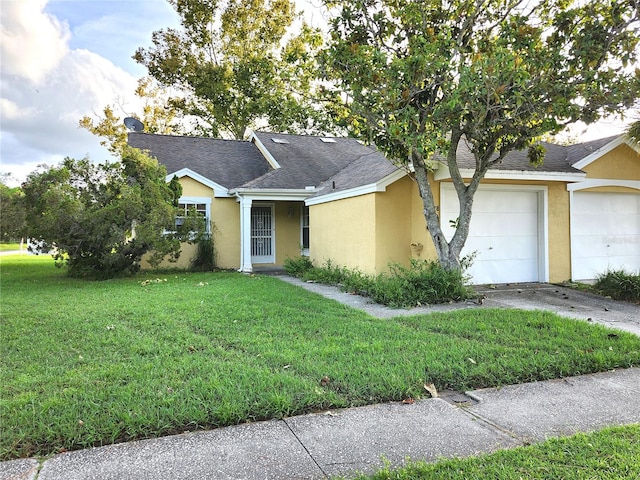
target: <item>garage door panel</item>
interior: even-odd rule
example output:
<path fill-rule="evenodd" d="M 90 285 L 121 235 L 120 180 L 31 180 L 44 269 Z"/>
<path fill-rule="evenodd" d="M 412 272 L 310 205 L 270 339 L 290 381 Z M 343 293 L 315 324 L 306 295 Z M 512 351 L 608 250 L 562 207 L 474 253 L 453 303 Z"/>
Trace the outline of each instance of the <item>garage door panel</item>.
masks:
<path fill-rule="evenodd" d="M 491 188 L 481 186 L 475 196 L 469 236 L 462 252 L 463 257 L 473 253 L 475 257 L 467 273 L 475 284 L 490 283 L 528 282 L 540 280 L 539 265 L 539 215 L 538 210 L 539 190 Z M 449 241 L 455 232 L 450 226 L 450 220 L 455 220 L 459 215 L 457 196 L 453 189 L 443 189 L 442 193 L 441 220 L 443 232 Z"/>
<path fill-rule="evenodd" d="M 640 271 L 640 194 L 627 193 L 575 192 L 572 207 L 573 211 L 571 228 L 572 234 L 572 276 L 574 280 L 592 279 L 610 269 L 624 269 L 631 272 Z"/>
<path fill-rule="evenodd" d="M 538 281 L 538 271 L 537 267 L 533 266 L 529 259 L 516 259 L 483 261 L 476 259 L 474 265 L 467 273 L 471 278 L 471 283 L 476 284 L 505 283 L 514 283 Z"/>
<path fill-rule="evenodd" d="M 499 234 L 503 236 L 520 235 L 526 235 L 537 236 L 538 227 L 537 226 L 537 214 L 532 212 L 502 213 L 483 213 L 473 212 L 470 227 L 474 236 L 494 235 Z M 517 215 L 518 222 L 514 225 L 514 215 Z"/>

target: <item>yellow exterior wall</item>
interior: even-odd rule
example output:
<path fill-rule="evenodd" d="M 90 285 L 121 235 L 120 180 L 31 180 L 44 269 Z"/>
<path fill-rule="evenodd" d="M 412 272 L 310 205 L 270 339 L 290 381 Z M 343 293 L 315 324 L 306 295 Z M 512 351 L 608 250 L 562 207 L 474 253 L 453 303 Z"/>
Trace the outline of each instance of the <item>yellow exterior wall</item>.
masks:
<path fill-rule="evenodd" d="M 217 253 L 217 264 L 219 268 L 228 269 L 237 269 L 240 265 L 240 207 L 235 198 L 214 198 L 211 207 L 212 227 L 214 242 Z"/>
<path fill-rule="evenodd" d="M 375 222 L 376 230 L 375 261 L 375 274 L 387 270 L 390 261 L 403 264 L 407 267 L 411 256 L 411 227 L 408 214 L 411 208 L 411 179 L 405 177 L 388 186 L 385 192 L 375 192 Z"/>
<path fill-rule="evenodd" d="M 310 206 L 310 259 L 317 265 L 321 265 L 330 259 L 334 264 L 354 269 L 358 269 L 367 273 L 374 273 L 376 265 L 375 248 L 375 193 Z"/>
<path fill-rule="evenodd" d="M 640 180 L 640 154 L 624 143 L 582 169 L 587 173 L 587 178 L 594 179 Z"/>
<path fill-rule="evenodd" d="M 548 190 L 548 231 L 549 281 L 553 283 L 562 282 L 571 279 L 571 255 L 569 193 L 564 182 L 551 182 L 547 184 Z"/>

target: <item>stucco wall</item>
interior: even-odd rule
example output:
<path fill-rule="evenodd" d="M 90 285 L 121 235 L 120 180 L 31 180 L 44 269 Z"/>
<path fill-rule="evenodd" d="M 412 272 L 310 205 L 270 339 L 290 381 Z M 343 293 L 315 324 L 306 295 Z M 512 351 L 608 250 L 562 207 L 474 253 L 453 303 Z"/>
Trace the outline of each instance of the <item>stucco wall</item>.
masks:
<path fill-rule="evenodd" d="M 366 273 L 374 273 L 376 264 L 375 249 L 375 194 L 369 194 L 310 206 L 310 258 L 317 265 L 321 265 L 330 259 L 334 264 L 345 266 L 353 269 L 357 268 Z"/>
<path fill-rule="evenodd" d="M 630 180 L 640 180 L 640 155 L 626 144 L 623 144 L 603 156 L 592 163 L 583 168 L 589 179 L 607 179 Z"/>
<path fill-rule="evenodd" d="M 375 215 L 376 235 L 375 270 L 376 274 L 387 270 L 389 262 L 400 263 L 407 266 L 411 257 L 411 226 L 410 222 L 411 198 L 411 181 L 407 176 L 388 186 L 385 192 L 375 192 L 376 217 Z"/>
<path fill-rule="evenodd" d="M 226 269 L 237 269 L 240 265 L 240 208 L 238 203 L 235 198 L 214 198 L 212 202 L 211 212 L 213 227 L 213 236 L 217 252 L 217 261 L 218 267 Z"/>

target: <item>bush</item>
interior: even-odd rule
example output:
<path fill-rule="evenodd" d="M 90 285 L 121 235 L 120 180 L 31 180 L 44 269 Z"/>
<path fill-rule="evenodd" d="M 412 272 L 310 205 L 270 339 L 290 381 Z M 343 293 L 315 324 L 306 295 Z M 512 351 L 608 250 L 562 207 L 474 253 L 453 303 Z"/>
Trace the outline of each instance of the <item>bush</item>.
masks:
<path fill-rule="evenodd" d="M 623 270 L 610 270 L 605 273 L 598 276 L 594 285 L 595 290 L 604 295 L 609 296 L 614 299 L 635 302 L 640 302 L 640 274 L 631 274 Z"/>
<path fill-rule="evenodd" d="M 454 301 L 460 301 L 470 297 L 471 293 L 470 289 L 465 286 L 464 277 L 461 271 L 457 270 L 451 271 L 445 270 L 437 261 L 413 260 L 408 268 L 398 264 L 390 264 L 390 273 L 378 275 L 372 285 L 372 290 L 368 293 L 374 301 L 396 308 L 416 306 L 424 304 L 444 303 Z"/>
<path fill-rule="evenodd" d="M 195 271 L 212 271 L 216 269 L 217 265 L 217 255 L 213 235 L 202 235 L 202 237 L 198 239 L 196 243 L 197 247 L 196 254 L 192 260 L 191 265 L 191 269 Z"/>
<path fill-rule="evenodd" d="M 298 277 L 302 277 L 307 272 L 313 268 L 313 264 L 309 258 L 304 256 L 293 258 L 286 258 L 284 262 L 284 268 L 287 273 L 293 276 Z"/>
<path fill-rule="evenodd" d="M 314 267 L 308 258 L 301 257 L 296 259 L 286 259 L 285 270 L 290 274 L 308 281 L 340 286 L 342 290 L 370 297 L 376 302 L 395 308 L 403 308 L 421 305 L 463 300 L 471 296 L 471 290 L 465 286 L 465 279 L 461 271 L 447 271 L 436 262 L 413 260 L 408 268 L 398 264 L 390 264 L 390 273 L 373 276 L 364 274 L 360 271 L 334 265 L 330 259 L 321 267 Z"/>

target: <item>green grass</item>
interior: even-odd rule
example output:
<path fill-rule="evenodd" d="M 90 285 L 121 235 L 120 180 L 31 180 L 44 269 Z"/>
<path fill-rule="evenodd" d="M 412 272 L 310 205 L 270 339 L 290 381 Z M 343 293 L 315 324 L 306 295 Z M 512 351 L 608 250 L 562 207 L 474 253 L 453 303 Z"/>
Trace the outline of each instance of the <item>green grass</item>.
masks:
<path fill-rule="evenodd" d="M 423 479 L 436 480 L 440 479 L 453 480 L 484 479 L 500 480 L 553 479 L 577 480 L 592 479 L 604 480 L 635 479 L 640 478 L 640 424 L 630 426 L 609 428 L 589 434 L 578 434 L 570 437 L 553 439 L 539 444 L 502 451 L 484 456 L 459 459 L 446 460 L 432 464 L 419 462 L 400 469 L 385 468 L 373 475 L 356 477 L 360 480 L 416 480 Z"/>
<path fill-rule="evenodd" d="M 3 251 L 16 251 L 20 250 L 20 244 L 18 243 L 0 243 L 0 252 Z M 25 244 L 24 249 L 26 252 L 26 246 Z"/>
<path fill-rule="evenodd" d="M 0 458 L 7 459 L 220 426 L 332 408 L 367 404 L 423 395 L 423 383 L 434 382 L 437 388 L 462 390 L 552 378 L 640 365 L 640 339 L 633 335 L 558 317 L 549 313 L 512 310 L 471 309 L 448 313 L 380 320 L 271 277 L 223 273 L 186 273 L 146 274 L 133 278 L 94 282 L 70 279 L 48 257 L 13 256 L 0 258 L 2 337 L 0 344 Z M 330 383 L 320 385 L 326 375 Z"/>

